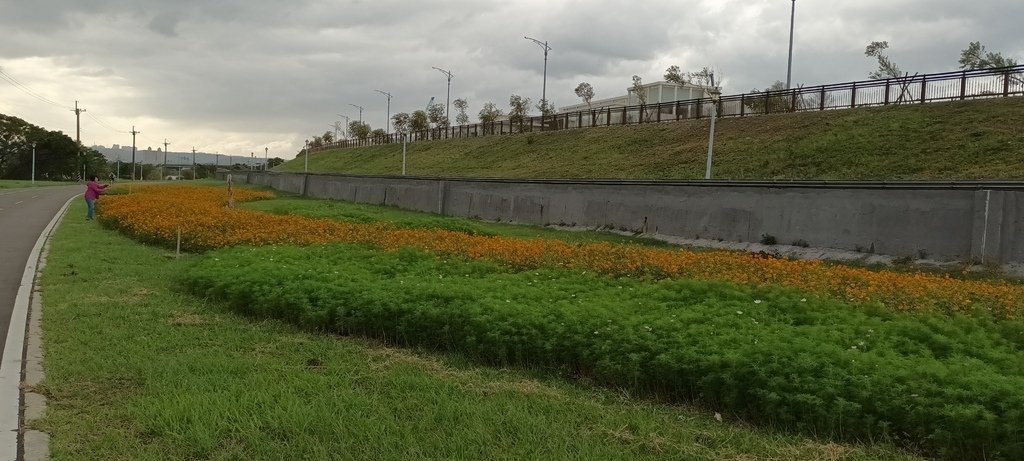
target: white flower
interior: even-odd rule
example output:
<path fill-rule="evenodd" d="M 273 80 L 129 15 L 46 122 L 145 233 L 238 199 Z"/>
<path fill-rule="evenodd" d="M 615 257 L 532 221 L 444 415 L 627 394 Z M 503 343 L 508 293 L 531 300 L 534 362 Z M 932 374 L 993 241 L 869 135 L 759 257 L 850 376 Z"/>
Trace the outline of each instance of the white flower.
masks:
<path fill-rule="evenodd" d="M 743 311 L 739 310 L 737 310 L 736 313 L 740 315 L 744 314 L 743 313 Z"/>
<path fill-rule="evenodd" d="M 753 301 L 755 302 L 753 303 L 757 304 L 761 304 L 762 302 L 762 300 L 758 299 Z"/>
<path fill-rule="evenodd" d="M 724 420 L 723 419 L 720 413 L 716 412 L 714 415 L 714 418 L 718 421 L 720 422 Z"/>
<path fill-rule="evenodd" d="M 807 300 L 806 298 L 803 298 L 799 301 L 804 302 L 808 301 Z"/>

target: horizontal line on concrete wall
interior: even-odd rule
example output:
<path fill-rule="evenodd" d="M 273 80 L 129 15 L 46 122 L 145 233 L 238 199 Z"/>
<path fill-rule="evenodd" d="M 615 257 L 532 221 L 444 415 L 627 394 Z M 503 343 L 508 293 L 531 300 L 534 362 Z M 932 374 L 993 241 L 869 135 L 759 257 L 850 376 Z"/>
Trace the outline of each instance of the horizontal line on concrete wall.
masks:
<path fill-rule="evenodd" d="M 923 190 L 1009 190 L 1024 191 L 1024 181 L 845 181 L 811 180 L 774 181 L 754 180 L 642 180 L 620 179 L 536 179 L 514 178 L 462 177 L 440 177 L 327 173 L 277 172 L 265 173 L 261 172 L 252 174 L 287 175 L 332 176 L 353 178 L 404 179 L 458 182 L 476 182 L 534 184 L 588 185 L 609 185 L 613 186 L 626 185 L 677 186 L 702 187 L 754 187 L 787 188 L 850 189 L 900 189 Z"/>

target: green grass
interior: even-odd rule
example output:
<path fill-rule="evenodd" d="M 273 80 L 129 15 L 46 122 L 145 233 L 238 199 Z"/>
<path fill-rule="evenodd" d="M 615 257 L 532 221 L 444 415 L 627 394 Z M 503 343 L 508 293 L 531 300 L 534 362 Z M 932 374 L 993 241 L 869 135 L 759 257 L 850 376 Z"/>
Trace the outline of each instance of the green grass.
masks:
<path fill-rule="evenodd" d="M 1024 179 L 1024 97 L 909 105 L 721 119 L 716 126 L 714 175 L 715 179 L 830 179 L 834 180 L 961 179 Z M 408 171 L 409 175 L 472 177 L 694 179 L 703 178 L 706 160 L 708 120 L 689 121 L 631 126 L 621 126 L 411 143 L 408 147 Z M 310 171 L 398 175 L 401 170 L 401 144 L 326 151 L 310 155 Z M 273 169 L 277 171 L 303 172 L 305 158 L 298 158 Z"/>
<path fill-rule="evenodd" d="M 54 236 L 42 282 L 45 380 L 40 390 L 50 398 L 46 417 L 33 425 L 51 434 L 52 459 L 92 460 L 235 459 L 637 459 L 742 459 L 845 460 L 916 459 L 884 445 L 858 446 L 824 442 L 752 428 L 729 417 L 719 423 L 709 411 L 650 402 L 524 370 L 477 367 L 456 356 L 385 347 L 373 341 L 311 333 L 274 321 L 254 321 L 231 314 L 225 307 L 176 293 L 170 286 L 193 256 L 180 261 L 167 258 L 166 251 L 141 245 L 92 223 L 66 219 Z M 82 213 L 81 204 L 75 203 L 70 214 Z"/>
<path fill-rule="evenodd" d="M 809 297 L 791 289 L 755 289 L 718 282 L 613 278 L 575 270 L 544 268 L 520 272 L 492 263 L 431 255 L 408 249 L 391 253 L 347 244 L 307 247 L 230 248 L 211 252 L 184 273 L 182 287 L 200 296 L 223 301 L 237 311 L 256 317 L 281 318 L 313 330 L 373 337 L 400 344 L 459 351 L 484 363 L 542 367 L 672 401 L 697 401 L 710 408 L 733 411 L 752 421 L 848 440 L 897 440 L 952 459 L 1019 459 L 1024 450 L 1019 441 L 1024 425 L 1024 322 L 994 321 L 983 316 L 899 313 L 882 307 Z"/>
<path fill-rule="evenodd" d="M 257 201 L 240 204 L 243 208 L 275 214 L 289 214 L 348 222 L 363 223 L 383 222 L 404 228 L 438 228 L 475 235 L 501 236 L 528 239 L 544 238 L 561 240 L 576 243 L 584 243 L 601 241 L 615 243 L 633 243 L 657 247 L 678 247 L 669 243 L 649 238 L 634 237 L 605 232 L 584 232 L 534 226 L 517 225 L 441 215 L 400 209 L 395 207 L 373 205 L 331 200 L 321 200 L 288 196 L 281 196 L 272 200 Z M 283 195 L 279 190 L 275 194 Z"/>
<path fill-rule="evenodd" d="M 33 183 L 31 180 L 0 180 L 0 189 L 17 188 L 38 187 L 55 186 L 72 185 L 79 184 L 76 182 L 60 181 L 44 181 L 38 180 Z"/>

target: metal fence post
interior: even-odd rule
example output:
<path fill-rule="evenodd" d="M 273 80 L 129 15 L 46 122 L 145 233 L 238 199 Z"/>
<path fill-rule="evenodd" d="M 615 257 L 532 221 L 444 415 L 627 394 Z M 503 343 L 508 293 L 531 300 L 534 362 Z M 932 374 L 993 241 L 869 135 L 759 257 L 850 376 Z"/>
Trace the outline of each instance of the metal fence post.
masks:
<path fill-rule="evenodd" d="M 820 98 L 819 103 L 819 110 L 823 111 L 825 107 L 826 92 L 824 84 L 821 88 Z"/>
<path fill-rule="evenodd" d="M 856 93 L 857 89 L 856 82 L 853 82 L 851 89 L 851 100 L 850 107 L 855 109 L 856 105 Z"/>
<path fill-rule="evenodd" d="M 885 83 L 885 87 L 884 105 L 888 105 L 890 101 L 890 94 L 889 96 L 890 88 L 890 79 L 887 78 Z"/>
<path fill-rule="evenodd" d="M 920 96 L 921 103 L 925 103 L 926 101 L 926 86 L 927 80 L 925 75 L 922 75 L 921 87 L 921 91 Z"/>
<path fill-rule="evenodd" d="M 966 84 L 967 74 L 966 70 L 962 72 L 961 83 L 961 85 L 960 100 L 964 100 L 966 95 Z"/>

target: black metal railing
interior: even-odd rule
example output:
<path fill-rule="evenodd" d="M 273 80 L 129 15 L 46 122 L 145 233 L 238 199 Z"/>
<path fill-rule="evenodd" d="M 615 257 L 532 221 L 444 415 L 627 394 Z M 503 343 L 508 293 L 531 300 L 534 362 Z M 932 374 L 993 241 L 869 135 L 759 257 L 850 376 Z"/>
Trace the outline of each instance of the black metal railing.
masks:
<path fill-rule="evenodd" d="M 735 117 L 808 111 L 818 111 L 888 105 L 1016 96 L 1024 95 L 1024 65 L 1013 67 L 959 71 L 863 81 L 723 96 L 717 103 L 717 117 Z M 651 123 L 710 117 L 713 101 L 710 97 L 653 104 L 618 107 L 605 107 L 556 114 L 416 131 L 407 134 L 409 142 L 543 131 L 550 131 L 603 126 Z M 310 148 L 311 152 L 350 147 L 359 147 L 402 142 L 401 134 L 394 133 L 390 135 L 337 141 Z"/>

